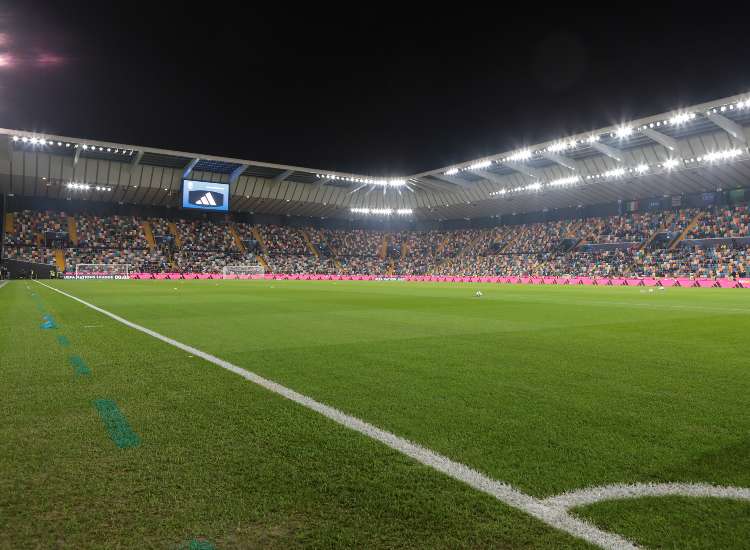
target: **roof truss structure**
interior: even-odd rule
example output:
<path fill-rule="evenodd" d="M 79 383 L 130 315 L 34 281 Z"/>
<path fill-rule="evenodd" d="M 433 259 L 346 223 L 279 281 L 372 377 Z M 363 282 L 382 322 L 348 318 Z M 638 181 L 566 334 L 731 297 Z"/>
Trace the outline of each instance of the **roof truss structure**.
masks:
<path fill-rule="evenodd" d="M 40 197 L 67 198 L 74 194 L 65 184 L 81 183 L 112 188 L 112 192 L 91 192 L 80 198 L 154 205 L 177 206 L 181 180 L 186 177 L 230 184 L 233 210 L 322 217 L 352 217 L 351 208 L 412 209 L 416 218 L 441 219 L 490 216 L 746 186 L 750 185 L 750 94 L 725 98 L 630 122 L 626 127 L 619 125 L 543 143 L 401 178 L 387 180 L 365 175 L 92 140 L 0 128 L 0 146 L 9 150 L 7 161 L 0 162 L 0 192 Z"/>

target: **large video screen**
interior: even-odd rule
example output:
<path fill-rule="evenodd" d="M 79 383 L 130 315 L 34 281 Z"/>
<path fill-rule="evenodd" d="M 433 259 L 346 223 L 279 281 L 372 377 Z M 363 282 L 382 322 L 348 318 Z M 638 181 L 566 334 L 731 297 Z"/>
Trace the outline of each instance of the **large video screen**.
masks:
<path fill-rule="evenodd" d="M 182 207 L 188 209 L 193 209 L 217 211 L 221 211 L 225 212 L 229 210 L 229 184 L 198 181 L 183 179 L 182 194 Z"/>

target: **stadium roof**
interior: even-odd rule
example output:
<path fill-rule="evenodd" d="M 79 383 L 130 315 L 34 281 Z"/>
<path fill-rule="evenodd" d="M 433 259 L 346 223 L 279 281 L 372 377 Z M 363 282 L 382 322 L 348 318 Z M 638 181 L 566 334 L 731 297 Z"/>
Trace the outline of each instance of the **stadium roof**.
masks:
<path fill-rule="evenodd" d="M 176 206 L 182 178 L 231 183 L 232 210 L 319 217 L 352 217 L 364 215 L 406 215 L 428 219 L 474 218 L 669 195 L 742 187 L 750 185 L 750 93 L 678 109 L 674 111 L 529 146 L 417 174 L 387 179 L 330 170 L 318 169 L 6 129 L 0 129 L 0 192 L 38 197 L 75 198 L 126 203 Z"/>

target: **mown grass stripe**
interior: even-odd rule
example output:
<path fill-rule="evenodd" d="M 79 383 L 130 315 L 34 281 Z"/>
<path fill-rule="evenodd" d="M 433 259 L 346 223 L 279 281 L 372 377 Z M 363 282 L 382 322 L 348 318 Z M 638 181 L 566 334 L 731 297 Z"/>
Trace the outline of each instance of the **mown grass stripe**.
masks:
<path fill-rule="evenodd" d="M 381 443 L 431 468 L 495 498 L 501 502 L 524 512 L 548 525 L 601 547 L 616 550 L 630 550 L 638 547 L 620 535 L 605 531 L 586 521 L 573 516 L 564 508 L 550 505 L 503 482 L 494 479 L 468 466 L 346 413 L 308 397 L 280 384 L 198 349 L 180 342 L 128 320 L 66 292 L 35 280 L 39 285 L 71 299 L 120 323 L 238 375 L 251 382 L 317 413 L 345 427 Z"/>
<path fill-rule="evenodd" d="M 74 368 L 76 375 L 90 375 L 91 371 L 84 361 L 81 357 L 77 355 L 69 356 L 69 361 Z"/>
<path fill-rule="evenodd" d="M 93 402 L 107 431 L 109 436 L 119 449 L 138 447 L 141 441 L 137 434 L 133 431 L 126 419 L 114 401 L 106 399 L 98 399 Z"/>

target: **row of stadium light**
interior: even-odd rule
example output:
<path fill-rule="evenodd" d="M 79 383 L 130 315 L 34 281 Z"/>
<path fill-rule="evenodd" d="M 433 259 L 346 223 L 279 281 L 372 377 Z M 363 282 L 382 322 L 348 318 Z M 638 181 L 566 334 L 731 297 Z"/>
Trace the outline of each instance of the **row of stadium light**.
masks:
<path fill-rule="evenodd" d="M 661 163 L 654 165 L 642 163 L 634 167 L 619 167 L 597 174 L 589 175 L 584 177 L 576 175 L 552 180 L 544 184 L 538 182 L 513 188 L 501 189 L 490 193 L 491 196 L 500 196 L 510 193 L 528 191 L 539 191 L 546 187 L 564 187 L 590 181 L 612 180 L 622 178 L 627 176 L 636 177 L 658 169 L 671 171 L 681 166 L 687 166 L 697 164 L 712 164 L 729 161 L 746 153 L 750 152 L 749 148 L 734 148 L 730 149 L 710 152 L 705 155 L 683 159 L 675 158 L 670 158 Z"/>
<path fill-rule="evenodd" d="M 496 164 L 504 164 L 510 162 L 524 162 L 544 153 L 557 153 L 598 142 L 603 138 L 611 137 L 623 140 L 631 137 L 636 131 L 661 128 L 671 126 L 680 126 L 695 120 L 698 114 L 694 112 L 678 112 L 668 119 L 649 123 L 636 128 L 628 124 L 624 124 L 605 134 L 593 134 L 584 139 L 576 139 L 560 140 L 545 148 L 536 150 L 522 149 L 497 159 L 489 159 L 478 161 L 463 167 L 454 167 L 445 171 L 444 175 L 451 176 L 463 171 L 471 171 L 484 169 Z M 717 107 L 707 110 L 705 114 L 719 114 L 739 110 L 750 109 L 750 98 Z"/>
<path fill-rule="evenodd" d="M 406 185 L 406 180 L 403 178 L 380 179 L 376 178 L 350 177 L 337 175 L 335 174 L 316 174 L 316 177 L 320 179 L 325 179 L 337 181 L 345 181 L 354 183 L 358 183 L 366 185 L 371 185 L 391 187 L 398 187 Z"/>
<path fill-rule="evenodd" d="M 106 186 L 92 186 L 88 184 L 74 183 L 69 183 L 65 186 L 69 189 L 87 191 L 92 190 L 106 192 L 111 192 L 113 188 Z"/>
<path fill-rule="evenodd" d="M 80 144 L 51 140 L 45 138 L 20 136 L 12 136 L 12 141 L 27 144 L 45 146 L 53 146 L 71 148 L 76 149 L 80 146 L 82 150 L 87 151 L 89 150 L 94 151 L 105 152 L 119 154 L 130 156 L 134 155 L 134 150 L 130 149 L 124 149 L 107 147 L 84 144 Z"/>
<path fill-rule="evenodd" d="M 387 216 L 395 214 L 398 215 L 409 215 L 413 214 L 413 210 L 406 208 L 399 209 L 383 208 L 351 208 L 350 210 L 352 213 L 370 215 L 385 215 Z"/>

